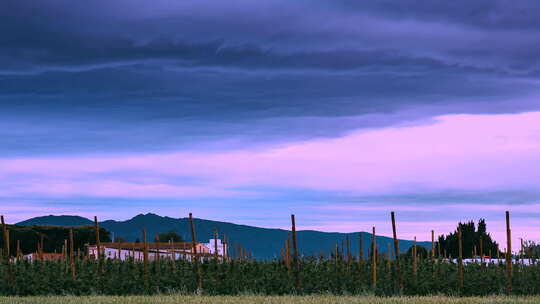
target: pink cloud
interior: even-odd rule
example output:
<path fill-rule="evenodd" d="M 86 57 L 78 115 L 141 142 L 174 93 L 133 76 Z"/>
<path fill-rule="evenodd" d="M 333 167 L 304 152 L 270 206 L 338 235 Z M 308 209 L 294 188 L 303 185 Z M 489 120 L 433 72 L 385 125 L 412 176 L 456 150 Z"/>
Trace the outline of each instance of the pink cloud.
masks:
<path fill-rule="evenodd" d="M 288 145 L 262 150 L 247 150 L 210 153 L 180 152 L 176 153 L 123 156 L 12 159 L 0 160 L 0 180 L 10 183 L 19 175 L 23 175 L 31 181 L 16 180 L 15 189 L 30 189 L 35 192 L 57 194 L 65 193 L 70 195 L 80 191 L 88 195 L 152 196 L 159 195 L 217 195 L 238 194 L 225 189 L 248 186 L 297 187 L 321 190 L 336 190 L 357 193 L 387 193 L 441 189 L 466 189 L 470 190 L 527 188 L 540 186 L 540 112 L 509 115 L 452 115 L 437 117 L 434 124 L 380 129 L 353 133 L 341 138 L 292 143 Z M 195 187 L 179 184 L 169 180 L 180 175 L 205 179 L 205 185 Z M 125 181 L 138 178 L 139 184 Z M 76 180 L 90 178 L 89 183 Z M 91 177 L 95 173 L 106 178 Z"/>

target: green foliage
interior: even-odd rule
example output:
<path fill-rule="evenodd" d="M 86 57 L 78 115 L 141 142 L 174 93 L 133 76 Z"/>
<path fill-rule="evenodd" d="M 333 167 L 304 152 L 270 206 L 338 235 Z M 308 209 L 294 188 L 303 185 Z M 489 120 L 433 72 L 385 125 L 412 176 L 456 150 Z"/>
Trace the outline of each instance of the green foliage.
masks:
<path fill-rule="evenodd" d="M 62 248 L 65 240 L 69 239 L 69 227 L 53 226 L 26 226 L 8 225 L 10 236 L 10 252 L 13 257 L 16 253 L 16 240 L 21 240 L 20 243 L 22 253 L 25 254 L 36 252 L 38 243 L 43 235 L 44 246 L 43 250 L 48 253 L 53 252 L 62 252 Z M 72 228 L 74 232 L 74 249 L 84 250 L 84 244 L 95 244 L 95 230 L 93 226 L 81 226 Z M 107 230 L 100 228 L 100 240 L 103 242 L 111 242 L 110 234 Z M 0 238 L 0 247 L 4 249 L 3 238 Z"/>
<path fill-rule="evenodd" d="M 379 260 L 377 267 L 377 288 L 372 291 L 370 277 L 371 267 L 369 262 L 354 260 L 349 262 L 341 257 L 327 259 L 308 257 L 300 260 L 301 290 L 294 290 L 294 276 L 287 269 L 283 261 L 279 260 L 263 261 L 234 261 L 223 263 L 212 259 L 204 261 L 200 264 L 203 277 L 203 293 L 207 295 L 237 295 L 246 294 L 281 295 L 304 294 L 362 295 L 367 293 L 384 296 L 401 295 L 429 295 L 436 294 L 470 296 L 484 296 L 504 293 L 506 284 L 504 264 L 465 264 L 465 287 L 459 291 L 457 276 L 457 265 L 443 260 L 419 259 L 416 277 L 414 273 L 411 258 L 401 257 L 401 265 L 405 285 L 402 293 L 397 289 L 396 279 L 395 260 Z M 0 269 L 0 295 L 30 296 L 35 295 L 144 295 L 170 293 L 196 293 L 196 282 L 194 264 L 186 260 L 171 261 L 164 258 L 160 263 L 149 262 L 149 282 L 145 284 L 144 266 L 141 262 L 130 260 L 126 261 L 108 260 L 103 261 L 101 274 L 98 262 L 94 260 L 76 260 L 76 280 L 71 279 L 69 265 L 64 261 L 53 261 L 37 262 L 19 261 L 8 266 L 12 274 L 10 281 L 6 262 Z M 540 276 L 540 265 L 536 264 L 529 266 L 516 264 L 514 268 L 514 295 L 540 295 L 540 286 L 537 281 Z"/>
<path fill-rule="evenodd" d="M 477 255 L 480 255 L 480 240 L 482 240 L 483 254 L 487 255 L 491 252 L 492 256 L 496 256 L 500 246 L 494 241 L 489 233 L 487 233 L 487 226 L 484 219 L 480 219 L 478 223 L 478 229 L 473 221 L 470 221 L 466 223 L 459 223 L 455 231 L 445 236 L 440 236 L 438 240 L 437 246 L 440 246 L 440 250 L 441 254 L 447 254 L 445 256 L 458 257 L 459 253 L 458 236 L 458 228 L 461 228 L 463 249 L 463 258 L 472 258 L 475 247 L 476 249 Z"/>
<path fill-rule="evenodd" d="M 417 252 L 417 256 L 421 257 L 419 258 L 424 258 L 424 259 L 429 257 L 430 253 L 426 248 L 421 246 L 417 246 L 416 250 Z M 413 246 L 412 248 L 409 248 L 406 254 L 407 257 L 412 257 Z"/>
<path fill-rule="evenodd" d="M 184 241 L 182 236 L 173 230 L 170 230 L 170 231 L 158 234 L 159 240 L 162 242 L 166 242 L 170 241 L 175 242 L 182 242 Z"/>
<path fill-rule="evenodd" d="M 528 240 L 524 241 L 523 251 L 522 255 L 523 253 L 524 258 L 539 258 L 540 256 L 540 244 L 537 243 L 533 241 L 526 241 Z"/>

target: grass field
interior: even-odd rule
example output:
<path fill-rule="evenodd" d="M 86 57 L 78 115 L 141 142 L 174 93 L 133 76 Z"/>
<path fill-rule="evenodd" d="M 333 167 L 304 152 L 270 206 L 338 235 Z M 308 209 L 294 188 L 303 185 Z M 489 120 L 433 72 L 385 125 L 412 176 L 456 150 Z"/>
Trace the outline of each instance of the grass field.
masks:
<path fill-rule="evenodd" d="M 540 297 L 469 297 L 467 298 L 434 296 L 432 297 L 369 297 L 325 296 L 277 296 L 273 297 L 257 296 L 218 296 L 214 297 L 208 296 L 169 296 L 129 296 L 125 297 L 103 296 L 74 297 L 68 296 L 40 297 L 0 297 L 0 304 L 117 304 L 171 304 L 175 303 L 196 304 L 307 304 L 352 304 L 356 303 L 361 304 L 437 304 L 441 303 L 458 304 L 525 304 L 540 303 Z"/>

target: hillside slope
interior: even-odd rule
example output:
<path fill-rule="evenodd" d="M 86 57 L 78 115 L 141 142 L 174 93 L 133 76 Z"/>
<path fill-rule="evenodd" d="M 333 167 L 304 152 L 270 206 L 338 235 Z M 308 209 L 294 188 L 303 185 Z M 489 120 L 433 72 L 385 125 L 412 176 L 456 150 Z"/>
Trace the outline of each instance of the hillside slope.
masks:
<path fill-rule="evenodd" d="M 245 248 L 253 253 L 256 258 L 267 259 L 277 257 L 287 238 L 287 230 L 255 227 L 251 226 L 195 218 L 197 241 L 206 242 L 213 237 L 213 232 L 216 228 L 221 235 L 226 234 L 232 243 L 236 244 L 240 243 Z M 185 240 L 191 240 L 189 225 L 189 220 L 185 218 L 177 219 L 169 217 L 164 217 L 151 213 L 138 215 L 126 221 L 109 220 L 100 222 L 100 226 L 112 232 L 116 236 L 121 236 L 130 241 L 142 240 L 142 229 L 146 228 L 148 232 L 148 239 L 152 241 L 155 234 L 172 230 L 182 235 Z M 365 257 L 367 255 L 371 240 L 371 234 L 366 232 L 345 233 L 325 232 L 305 230 L 297 232 L 299 251 L 305 255 L 311 255 L 328 254 L 334 251 L 337 243 L 341 248 L 341 242 L 349 237 L 351 241 L 351 251 L 356 256 L 359 251 L 359 238 L 362 234 Z M 72 216 L 51 216 L 37 217 L 16 224 L 19 225 L 43 225 L 76 226 L 93 224 L 91 220 L 82 217 Z M 377 236 L 377 245 L 381 252 L 387 252 L 388 243 L 393 244 L 393 240 L 387 237 Z M 400 250 L 405 253 L 412 245 L 412 241 L 400 240 Z M 430 243 L 419 242 L 420 246 L 430 247 Z"/>

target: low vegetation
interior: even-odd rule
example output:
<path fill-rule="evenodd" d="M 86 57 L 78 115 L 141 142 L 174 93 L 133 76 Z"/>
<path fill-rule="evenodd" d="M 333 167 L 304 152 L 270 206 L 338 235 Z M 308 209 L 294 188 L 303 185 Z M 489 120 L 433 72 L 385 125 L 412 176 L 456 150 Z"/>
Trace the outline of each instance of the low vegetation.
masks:
<path fill-rule="evenodd" d="M 420 260 L 415 274 L 410 258 L 402 258 L 402 274 L 404 278 L 404 286 L 402 292 L 398 287 L 394 260 L 379 260 L 376 267 L 377 275 L 376 286 L 372 286 L 371 275 L 371 266 L 368 261 L 350 260 L 338 256 L 330 259 L 307 258 L 300 261 L 300 289 L 296 289 L 294 271 L 290 270 L 283 260 L 265 261 L 243 260 L 223 263 L 211 260 L 201 263 L 202 285 L 202 293 L 206 295 L 220 295 L 259 294 L 269 295 L 314 294 L 357 295 L 368 293 L 381 296 L 404 295 L 429 295 L 436 294 L 470 296 L 484 296 L 505 293 L 507 281 L 505 275 L 506 268 L 504 264 L 468 264 L 464 266 L 464 286 L 460 289 L 458 278 L 458 266 L 453 263 L 427 259 Z M 143 262 L 133 261 L 104 260 L 101 268 L 96 260 L 82 260 L 75 263 L 76 279 L 72 280 L 69 263 L 65 261 L 21 261 L 0 269 L 0 295 L 30 296 L 35 295 L 90 295 L 94 294 L 111 295 L 142 295 L 177 292 L 192 294 L 198 291 L 196 264 L 186 260 L 149 262 L 146 273 Z M 540 295 L 540 265 L 536 264 L 528 266 L 518 264 L 513 266 L 513 295 Z"/>

